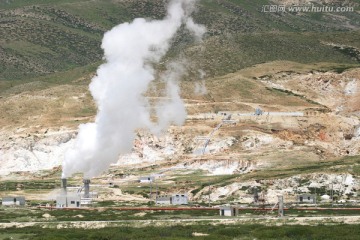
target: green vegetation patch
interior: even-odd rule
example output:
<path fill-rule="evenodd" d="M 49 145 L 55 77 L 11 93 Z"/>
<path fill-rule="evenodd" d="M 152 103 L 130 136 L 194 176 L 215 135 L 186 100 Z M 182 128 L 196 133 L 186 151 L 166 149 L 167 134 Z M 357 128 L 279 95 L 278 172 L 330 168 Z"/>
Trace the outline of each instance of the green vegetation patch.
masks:
<path fill-rule="evenodd" d="M 360 162 L 360 156 L 359 155 L 355 156 L 350 156 L 341 158 L 334 160 L 323 161 L 313 162 L 304 162 L 304 165 L 284 166 L 274 167 L 270 169 L 264 169 L 255 171 L 245 175 L 241 175 L 240 178 L 245 179 L 259 179 L 284 178 L 299 174 L 306 174 L 318 172 L 325 172 L 340 173 L 349 172 L 354 175 L 358 176 L 358 169 Z"/>
<path fill-rule="evenodd" d="M 54 189 L 58 186 L 57 185 L 55 181 L 3 181 L 5 182 L 0 182 L 0 191 L 8 191 L 25 190 L 36 189 L 34 190 L 49 189 Z"/>
<path fill-rule="evenodd" d="M 357 239 L 360 234 L 360 229 L 359 225 L 348 225 L 344 224 L 327 226 L 328 225 L 308 226 L 295 225 L 273 226 L 268 226 L 256 224 L 226 225 L 209 225 L 205 223 L 198 223 L 200 224 L 182 226 L 180 225 L 167 227 L 151 226 L 139 228 L 127 227 L 111 227 L 100 229 L 51 229 L 36 227 L 31 227 L 19 229 L 15 228 L 11 228 L 2 230 L 0 237 L 16 235 L 17 236 L 21 235 L 21 239 L 87 239 L 101 239 L 106 240 L 117 239 L 173 239 L 177 240 L 184 239 L 222 239 L 305 239 L 350 239 Z M 194 238 L 195 233 L 203 233 L 199 236 Z"/>
<path fill-rule="evenodd" d="M 226 0 L 222 1 L 208 0 L 199 1 L 197 13 L 193 15 L 196 21 L 206 26 L 208 30 L 203 44 L 205 48 L 194 45 L 187 31 L 181 30 L 174 41 L 174 46 L 168 55 L 172 57 L 185 52 L 191 61 L 194 69 L 201 68 L 206 71 L 208 77 L 224 75 L 260 63 L 278 60 L 287 60 L 304 63 L 312 63 L 322 61 L 341 63 L 358 63 L 359 45 L 359 31 L 347 31 L 349 22 L 358 27 L 360 18 L 358 14 L 352 13 L 344 13 L 338 18 L 331 18 L 320 14 L 286 14 L 266 13 L 261 12 L 262 6 L 271 3 L 266 0 Z M 2 44 L 0 48 L 0 80 L 21 80 L 67 70 L 100 61 L 102 56 L 101 39 L 104 32 L 121 23 L 128 22 L 135 18 L 142 17 L 150 19 L 162 19 L 165 14 L 165 1 L 159 0 L 111 1 L 67 0 L 63 1 L 57 0 L 2 0 L 0 4 L 1 9 L 0 13 L 1 21 L 0 35 Z M 334 47 L 344 45 L 344 48 Z"/>

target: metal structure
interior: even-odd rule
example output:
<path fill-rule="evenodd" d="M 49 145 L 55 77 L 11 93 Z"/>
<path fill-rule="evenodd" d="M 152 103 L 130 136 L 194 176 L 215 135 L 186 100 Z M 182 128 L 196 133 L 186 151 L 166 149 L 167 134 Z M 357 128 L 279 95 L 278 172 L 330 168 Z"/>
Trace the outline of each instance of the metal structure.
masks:
<path fill-rule="evenodd" d="M 211 139 L 215 133 L 217 131 L 225 124 L 233 124 L 239 122 L 231 119 L 232 115 L 230 113 L 229 115 L 225 114 L 220 114 L 224 116 L 224 117 L 221 122 L 217 125 L 207 137 L 205 136 L 200 136 L 195 139 L 195 140 L 200 141 L 205 141 L 205 142 L 202 148 L 201 153 L 203 155 L 205 154 L 206 150 L 207 147 L 210 142 Z"/>
<path fill-rule="evenodd" d="M 90 179 L 83 179 L 84 187 L 84 198 L 89 198 L 90 196 Z"/>
<path fill-rule="evenodd" d="M 105 207 L 102 209 L 106 210 L 127 211 L 190 211 L 188 210 L 195 211 L 205 211 L 203 210 L 212 211 L 218 211 L 221 209 L 218 207 L 210 207 L 212 208 L 206 207 Z M 360 211 L 360 208 L 343 208 L 345 207 L 337 208 L 328 208 L 308 207 L 297 207 L 293 208 L 290 208 L 294 210 L 305 211 L 335 211 L 333 212 L 340 211 L 349 211 L 353 212 L 356 211 Z M 251 207 L 236 207 L 236 208 L 239 214 L 241 211 L 258 210 L 266 211 L 270 211 L 273 209 L 269 208 L 262 209 Z M 98 209 L 94 207 L 89 207 L 87 208 L 83 208 L 82 210 L 94 211 L 98 211 Z M 39 208 L 46 209 L 52 209 L 52 207 L 48 206 L 39 206 Z M 81 208 L 68 208 L 71 209 L 78 210 Z M 284 207 L 284 211 L 290 209 Z"/>
<path fill-rule="evenodd" d="M 66 178 L 62 178 L 61 181 L 61 185 L 62 193 L 65 194 L 67 193 L 67 179 Z"/>
<path fill-rule="evenodd" d="M 206 148 L 208 145 L 211 139 L 214 134 L 223 124 L 223 122 L 222 122 L 218 124 L 214 130 L 213 128 L 213 130 L 209 135 L 206 140 L 202 150 L 202 154 L 205 154 Z"/>
<path fill-rule="evenodd" d="M 91 206 L 94 198 L 97 198 L 97 193 L 95 192 L 90 192 L 90 179 L 83 178 L 83 185 L 76 187 L 68 187 L 67 184 L 67 179 L 62 177 L 61 182 L 61 189 L 60 193 L 56 198 L 56 207 L 59 208 L 79 208 L 85 206 Z"/>
<path fill-rule="evenodd" d="M 259 201 L 259 195 L 256 187 L 252 188 L 254 189 L 254 196 L 253 197 L 254 203 L 258 203 Z"/>
<path fill-rule="evenodd" d="M 284 206 L 283 197 L 284 196 L 280 195 L 278 197 L 278 217 L 283 217 L 284 215 Z"/>

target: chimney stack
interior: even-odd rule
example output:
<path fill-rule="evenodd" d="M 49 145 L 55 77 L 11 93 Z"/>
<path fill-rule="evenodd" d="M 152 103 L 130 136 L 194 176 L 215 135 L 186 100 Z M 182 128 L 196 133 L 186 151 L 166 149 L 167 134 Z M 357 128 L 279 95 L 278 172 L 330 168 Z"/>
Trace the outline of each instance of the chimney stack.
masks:
<path fill-rule="evenodd" d="M 89 198 L 90 196 L 90 179 L 83 179 L 84 187 L 84 198 Z"/>
<path fill-rule="evenodd" d="M 65 194 L 67 193 L 67 179 L 66 178 L 62 178 L 61 181 L 61 185 L 62 193 Z"/>

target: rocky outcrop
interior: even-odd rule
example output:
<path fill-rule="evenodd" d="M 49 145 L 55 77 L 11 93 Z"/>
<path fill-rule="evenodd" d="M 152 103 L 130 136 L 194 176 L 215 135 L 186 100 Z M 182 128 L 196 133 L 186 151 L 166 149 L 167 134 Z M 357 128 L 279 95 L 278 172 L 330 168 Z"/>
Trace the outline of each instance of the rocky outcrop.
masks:
<path fill-rule="evenodd" d="M 41 134 L 40 132 L 34 133 L 27 132 L 27 130 L 20 128 L 14 131 L 7 131 L 3 130 L 0 135 L 0 164 L 1 168 L 0 173 L 2 175 L 12 172 L 19 172 L 24 171 L 33 172 L 50 169 L 57 167 L 62 163 L 65 151 L 72 144 L 75 132 L 70 130 L 62 129 L 55 131 L 46 129 Z"/>

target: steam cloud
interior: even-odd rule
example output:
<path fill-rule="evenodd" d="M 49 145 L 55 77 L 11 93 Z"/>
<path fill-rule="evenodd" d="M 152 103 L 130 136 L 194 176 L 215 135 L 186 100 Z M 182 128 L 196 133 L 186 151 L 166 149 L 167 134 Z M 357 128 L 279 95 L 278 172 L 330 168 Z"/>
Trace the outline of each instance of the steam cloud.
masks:
<path fill-rule="evenodd" d="M 144 95 L 150 84 L 155 78 L 154 64 L 159 63 L 170 47 L 171 41 L 182 25 L 199 41 L 206 30 L 202 25 L 195 24 L 190 15 L 194 11 L 195 0 L 174 0 L 169 3 L 166 17 L 162 20 L 147 20 L 139 18 L 130 23 L 124 23 L 117 26 L 105 34 L 102 43 L 106 62 L 99 67 L 89 87 L 91 93 L 97 104 L 98 110 L 95 122 L 80 125 L 78 134 L 73 147 L 66 152 L 63 164 L 63 177 L 68 177 L 77 172 L 82 172 L 87 179 L 98 175 L 107 169 L 111 163 L 116 163 L 120 154 L 131 153 L 136 129 L 145 128 L 149 129 L 154 133 L 158 133 L 164 130 L 171 124 L 182 125 L 185 119 L 186 113 L 183 102 L 179 95 L 179 89 L 177 82 L 181 77 L 185 70 L 182 66 L 173 62 L 167 65 L 167 70 L 161 79 L 166 82 L 166 100 L 160 102 L 156 109 L 157 123 L 152 122 L 150 116 L 150 104 Z"/>
<path fill-rule="evenodd" d="M 198 71 L 200 76 L 201 81 L 200 83 L 198 82 L 195 83 L 195 88 L 194 90 L 195 94 L 201 95 L 205 95 L 207 92 L 207 91 L 204 78 L 206 75 L 206 73 L 202 70 L 201 69 Z"/>

